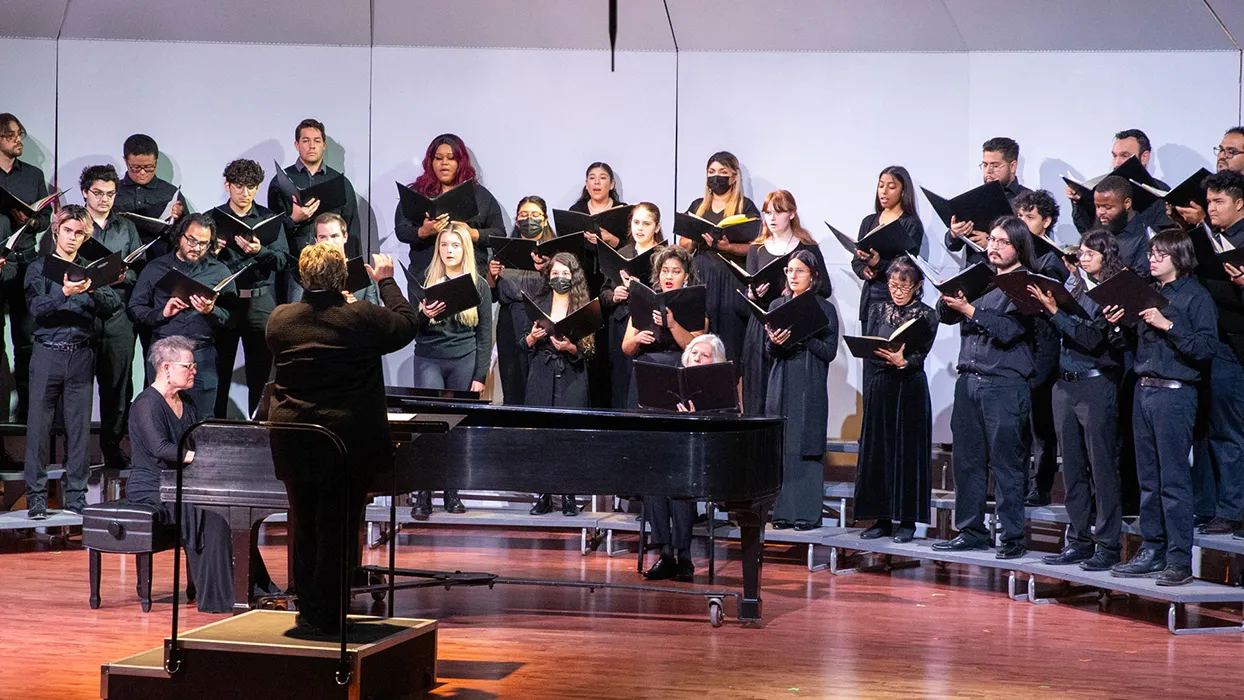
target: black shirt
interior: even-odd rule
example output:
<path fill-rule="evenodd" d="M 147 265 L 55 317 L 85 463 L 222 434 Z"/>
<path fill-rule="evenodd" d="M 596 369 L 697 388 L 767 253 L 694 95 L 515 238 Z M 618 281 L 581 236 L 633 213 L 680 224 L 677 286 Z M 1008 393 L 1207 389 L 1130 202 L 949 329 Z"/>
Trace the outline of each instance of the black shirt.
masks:
<path fill-rule="evenodd" d="M 474 242 L 474 250 L 477 270 L 481 275 L 486 274 L 489 260 L 488 242 L 491 236 L 503 237 L 507 236 L 500 206 L 494 196 L 482 185 L 477 182 L 474 184 L 478 214 L 465 223 L 479 232 L 478 241 Z M 436 236 L 420 239 L 417 232 L 424 222 L 412 222 L 405 216 L 399 202 L 395 214 L 395 233 L 398 239 L 410 245 L 409 272 L 417 277 L 422 278 L 435 253 Z"/>
<path fill-rule="evenodd" d="M 1074 225 L 1079 232 L 1083 233 L 1097 226 L 1099 222 L 1096 217 L 1096 208 L 1091 196 L 1086 204 L 1073 203 L 1072 212 Z M 1142 212 L 1137 212 L 1138 216 L 1142 217 L 1145 224 L 1156 229 L 1168 224 L 1172 223 L 1165 213 L 1165 201 L 1158 199 Z M 1155 187 L 1165 191 L 1170 189 L 1169 185 L 1154 177 Z M 1132 184 L 1134 189 L 1140 186 Z"/>
<path fill-rule="evenodd" d="M 1100 370 L 1116 369 L 1120 364 L 1119 359 L 1107 336 L 1108 325 L 1104 318 L 1099 305 L 1086 295 L 1085 289 L 1075 290 L 1075 280 L 1069 280 L 1065 285 L 1080 305 L 1089 315 L 1088 319 L 1059 310 L 1050 317 L 1051 324 L 1060 336 L 1060 348 L 1059 365 L 1062 372 L 1079 373 L 1095 369 Z"/>
<path fill-rule="evenodd" d="M 1244 334 L 1244 302 L 1241 298 L 1239 288 L 1228 279 L 1224 279 L 1219 275 L 1215 277 L 1201 277 L 1200 282 L 1209 292 L 1217 307 L 1220 333 L 1225 337 L 1231 335 Z M 1235 247 L 1244 247 L 1244 219 L 1218 234 L 1228 240 Z M 1219 270 L 1222 270 L 1221 262 L 1215 259 L 1208 262 Z M 1193 232 L 1189 235 L 1201 235 L 1201 232 Z"/>
<path fill-rule="evenodd" d="M 144 185 L 140 185 L 131 180 L 127 172 L 118 184 L 117 193 L 112 210 L 114 214 L 129 212 L 153 217 L 161 214 L 175 194 L 181 202 L 187 214 L 189 210 L 185 198 L 174 185 L 157 177 Z"/>
<path fill-rule="evenodd" d="M 212 313 L 206 316 L 191 308 L 185 309 L 170 318 L 164 318 L 163 310 L 170 296 L 166 291 L 156 289 L 155 284 L 171 269 L 177 269 L 193 279 L 213 287 L 229 276 L 230 271 L 224 264 L 207 254 L 198 263 L 192 264 L 182 260 L 173 252 L 150 261 L 139 276 L 128 305 L 128 312 L 133 322 L 152 327 L 154 340 L 178 334 L 187 337 L 202 345 L 213 342 L 216 330 L 225 324 L 229 317 L 225 301 L 236 294 L 236 287 L 231 283 L 222 290 Z"/>
<path fill-rule="evenodd" d="M 345 192 L 345 202 L 341 207 L 334 209 L 319 208 L 316 215 L 300 223 L 293 222 L 292 217 L 286 221 L 286 228 L 288 235 L 288 247 L 295 260 L 304 247 L 314 242 L 314 219 L 321 213 L 337 213 L 345 220 L 347 227 L 347 244 L 351 249 L 346 251 L 348 256 L 356 255 L 360 249 L 360 227 L 357 214 L 357 198 L 351 182 L 343 176 L 343 181 Z M 314 175 L 310 173 L 302 161 L 298 160 L 293 164 L 283 169 L 296 187 L 303 188 L 326 181 L 341 173 L 323 164 Z M 274 177 L 268 187 L 268 208 L 275 212 L 281 212 L 289 216 L 293 209 L 293 203 L 287 199 L 279 188 Z"/>
<path fill-rule="evenodd" d="M 864 271 L 867 267 L 867 262 L 853 255 L 851 262 L 852 269 L 861 280 L 865 280 L 860 298 L 859 311 L 859 318 L 863 323 L 868 321 L 868 310 L 870 306 L 891 299 L 888 287 L 888 268 L 894 258 L 881 258 L 875 270 L 874 276 L 870 281 L 864 277 Z M 907 250 L 911 255 L 918 255 L 923 241 L 924 230 L 920 219 L 913 214 L 904 213 L 898 221 L 912 242 L 912 247 Z M 878 226 L 880 214 L 874 213 L 863 218 L 860 225 L 857 240 Z"/>
<path fill-rule="evenodd" d="M 11 194 L 28 204 L 35 204 L 49 195 L 43 170 L 19 159 L 14 161 L 12 169 L 7 173 L 0 169 L 0 186 Z M 34 237 L 23 234 L 18 241 L 14 251 L 9 257 L 9 262 L 28 263 L 37 256 Z M 51 219 L 51 205 L 36 214 L 28 223 L 28 232 L 37 233 L 47 230 Z M 10 231 L 16 232 L 20 225 L 5 211 L 0 214 L 9 219 Z"/>
<path fill-rule="evenodd" d="M 75 343 L 87 341 L 93 337 L 96 318 L 106 318 L 122 309 L 121 298 L 112 287 L 103 287 L 82 293 L 64 296 L 62 284 L 44 278 L 43 269 L 47 256 L 39 256 L 27 269 L 24 281 L 26 301 L 35 323 L 33 337 L 39 343 Z"/>
<path fill-rule="evenodd" d="M 1003 185 L 1004 192 L 1009 202 L 1013 202 L 1016 197 L 1025 192 L 1032 190 L 1020 184 L 1017 179 L 1013 179 L 1009 184 Z M 953 252 L 957 252 L 965 246 L 964 241 L 947 230 L 944 236 L 944 243 L 947 249 Z M 969 250 L 965 257 L 964 268 L 979 262 L 988 264 L 988 259 L 985 253 Z"/>
<path fill-rule="evenodd" d="M 235 282 L 238 289 L 253 289 L 273 286 L 275 279 L 275 273 L 290 267 L 290 251 L 286 235 L 279 234 L 271 241 L 261 241 L 261 250 L 253 255 L 247 255 L 240 252 L 233 241 L 229 241 L 227 246 L 219 252 L 218 259 L 227 266 L 231 272 L 235 272 L 248 262 L 255 261 Z M 252 226 L 273 216 L 274 212 L 260 205 L 253 203 L 249 212 L 242 217 L 233 211 L 229 204 L 225 203 L 216 208 Z M 286 217 L 286 231 L 292 220 Z"/>
<path fill-rule="evenodd" d="M 104 227 L 100 227 L 98 223 L 92 220 L 94 234 L 91 237 L 115 253 L 120 253 L 123 258 L 127 256 L 142 245 L 142 241 L 134 224 L 124 217 L 119 216 L 114 210 L 106 220 Z M 126 270 L 124 283 L 112 287 L 121 295 L 123 301 L 127 301 L 137 279 L 137 273 L 132 267 Z"/>
<path fill-rule="evenodd" d="M 1118 244 L 1120 257 L 1125 267 L 1145 279 L 1149 279 L 1149 227 L 1146 217 L 1136 214 L 1130 219 L 1121 231 L 1115 234 L 1116 240 Z"/>
<path fill-rule="evenodd" d="M 183 436 L 199 419 L 193 403 L 182 399 L 182 415 L 179 419 L 163 396 L 154 387 L 148 386 L 133 401 L 129 410 L 129 433 L 132 461 L 132 469 L 126 485 L 126 499 L 131 502 L 153 505 L 160 504 L 159 494 L 162 470 L 176 468 L 179 455 L 179 444 Z"/>
<path fill-rule="evenodd" d="M 960 324 L 961 347 L 957 368 L 960 373 L 974 373 L 1004 380 L 1029 381 L 1037 377 L 1036 351 L 1038 324 L 1048 326 L 1048 322 L 1035 316 L 1023 316 L 1003 291 L 994 287 L 972 303 L 975 308 L 974 316 L 970 319 L 951 309 L 943 300 L 939 300 L 937 310 L 942 324 Z"/>
<path fill-rule="evenodd" d="M 1209 292 L 1192 277 L 1180 277 L 1165 286 L 1155 281 L 1152 286 L 1171 302 L 1161 313 L 1173 324 L 1169 331 L 1160 331 L 1147 323 L 1140 321 L 1134 334 L 1128 333 L 1128 339 L 1135 344 L 1135 359 L 1134 370 L 1138 376 L 1159 378 L 1188 382 L 1197 381 L 1208 368 L 1209 361 L 1221 349 L 1217 336 L 1217 311 Z"/>

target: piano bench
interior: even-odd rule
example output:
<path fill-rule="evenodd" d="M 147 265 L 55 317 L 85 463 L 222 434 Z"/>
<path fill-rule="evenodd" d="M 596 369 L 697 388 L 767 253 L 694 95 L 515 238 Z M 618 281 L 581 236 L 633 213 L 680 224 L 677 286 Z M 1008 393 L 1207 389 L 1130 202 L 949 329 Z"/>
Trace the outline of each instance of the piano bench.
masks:
<path fill-rule="evenodd" d="M 134 554 L 137 567 L 137 591 L 143 612 L 150 612 L 151 602 L 153 553 L 173 549 L 179 536 L 175 524 L 161 522 L 159 509 L 145 504 L 134 504 L 123 501 L 115 501 L 86 506 L 83 515 L 82 531 L 83 545 L 88 550 L 91 609 L 97 609 L 100 604 L 101 553 Z M 194 585 L 187 565 L 187 599 L 194 600 Z"/>

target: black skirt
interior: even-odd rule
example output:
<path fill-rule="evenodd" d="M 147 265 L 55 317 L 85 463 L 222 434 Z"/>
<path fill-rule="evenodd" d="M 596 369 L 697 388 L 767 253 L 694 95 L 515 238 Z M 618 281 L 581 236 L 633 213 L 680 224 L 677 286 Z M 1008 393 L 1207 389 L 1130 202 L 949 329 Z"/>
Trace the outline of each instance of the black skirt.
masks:
<path fill-rule="evenodd" d="M 931 482 L 931 409 L 927 378 L 923 370 L 908 371 L 886 367 L 869 372 L 864 396 L 863 417 L 856 481 L 854 508 L 855 518 L 863 520 L 873 519 L 927 522 L 930 516 Z"/>

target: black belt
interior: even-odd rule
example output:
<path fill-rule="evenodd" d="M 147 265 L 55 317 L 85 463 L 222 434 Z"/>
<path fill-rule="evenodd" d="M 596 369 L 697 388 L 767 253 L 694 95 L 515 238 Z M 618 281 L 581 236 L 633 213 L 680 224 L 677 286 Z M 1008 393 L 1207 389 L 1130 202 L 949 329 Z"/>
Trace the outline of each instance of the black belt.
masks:
<path fill-rule="evenodd" d="M 1179 389 L 1191 386 L 1190 384 L 1181 381 L 1150 377 L 1141 377 L 1139 381 L 1139 386 L 1150 388 L 1175 389 Z"/>
<path fill-rule="evenodd" d="M 74 342 L 58 341 L 40 341 L 40 345 L 49 350 L 66 353 L 73 352 L 83 349 L 89 346 L 90 340 L 83 340 Z"/>
<path fill-rule="evenodd" d="M 1087 371 L 1077 372 L 1061 372 L 1060 377 L 1062 381 L 1073 382 L 1080 381 L 1096 377 L 1106 376 L 1106 373 L 1099 369 L 1092 369 Z"/>

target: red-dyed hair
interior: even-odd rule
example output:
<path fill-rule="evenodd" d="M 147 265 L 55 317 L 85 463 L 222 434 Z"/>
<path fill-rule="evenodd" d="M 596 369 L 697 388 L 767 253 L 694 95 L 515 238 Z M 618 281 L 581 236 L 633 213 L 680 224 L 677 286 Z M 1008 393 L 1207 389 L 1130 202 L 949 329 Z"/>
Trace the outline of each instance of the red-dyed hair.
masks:
<path fill-rule="evenodd" d="M 461 138 L 451 132 L 435 137 L 428 146 L 422 163 L 423 173 L 409 186 L 414 190 L 427 197 L 433 197 L 441 194 L 441 184 L 432 169 L 433 158 L 438 147 L 442 145 L 447 145 L 451 147 L 454 159 L 458 162 L 458 169 L 452 186 L 456 186 L 468 180 L 476 177 L 476 173 L 465 145 Z"/>

